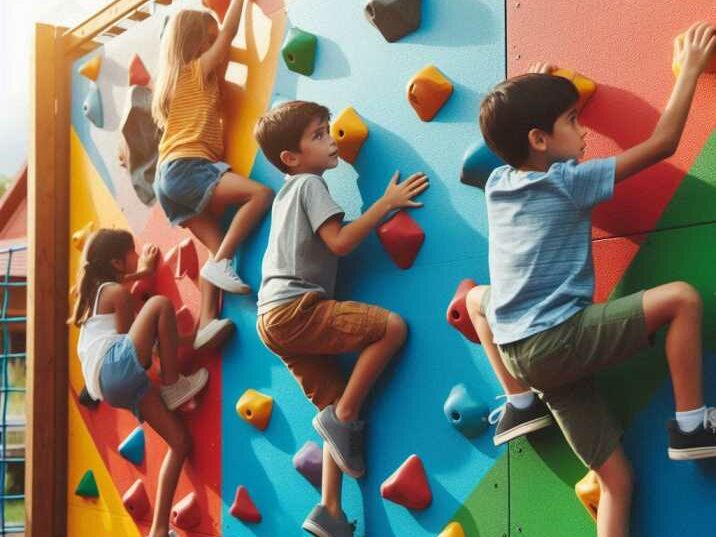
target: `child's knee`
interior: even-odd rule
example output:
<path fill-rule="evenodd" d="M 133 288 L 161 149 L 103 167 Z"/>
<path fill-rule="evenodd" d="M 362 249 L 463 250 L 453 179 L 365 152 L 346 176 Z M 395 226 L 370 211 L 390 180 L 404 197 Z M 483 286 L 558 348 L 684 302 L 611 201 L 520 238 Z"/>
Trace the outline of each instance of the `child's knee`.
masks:
<path fill-rule="evenodd" d="M 388 317 L 386 328 L 385 337 L 389 339 L 399 346 L 405 342 L 408 330 L 407 325 L 403 319 L 397 314 L 391 312 Z"/>
<path fill-rule="evenodd" d="M 148 307 L 165 312 L 163 311 L 174 311 L 173 305 L 170 299 L 165 296 L 161 295 L 156 295 L 147 300 L 145 307 Z"/>
<path fill-rule="evenodd" d="M 678 302 L 681 307 L 686 308 L 691 311 L 701 312 L 703 308 L 703 302 L 701 297 L 697 290 L 690 284 L 682 281 L 678 281 L 671 284 L 675 287 L 674 292 L 678 298 Z"/>
<path fill-rule="evenodd" d="M 602 492 L 620 498 L 629 498 L 633 492 L 634 482 L 633 470 L 625 457 L 621 456 L 618 461 L 612 461 L 608 460 L 603 466 L 596 470 L 602 490 Z"/>

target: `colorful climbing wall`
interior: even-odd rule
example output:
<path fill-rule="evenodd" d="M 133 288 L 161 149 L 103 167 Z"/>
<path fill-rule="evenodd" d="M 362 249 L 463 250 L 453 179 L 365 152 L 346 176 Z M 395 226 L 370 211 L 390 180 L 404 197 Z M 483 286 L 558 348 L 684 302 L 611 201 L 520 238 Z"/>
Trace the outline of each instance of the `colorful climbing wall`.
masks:
<path fill-rule="evenodd" d="M 671 87 L 670 40 L 692 21 L 714 11 L 712 0 L 693 0 L 686 6 L 664 0 L 596 3 L 465 0 L 422 0 L 422 21 L 417 31 L 390 44 L 364 17 L 362 1 L 268 0 L 247 5 L 229 72 L 225 92 L 227 161 L 237 170 L 278 190 L 283 179 L 258 151 L 250 133 L 257 117 L 275 101 L 294 98 L 315 100 L 328 106 L 335 116 L 352 106 L 369 132 L 358 154 L 325 175 L 331 192 L 352 219 L 381 195 L 393 170 L 427 172 L 432 186 L 421 198 L 426 207 L 409 211 L 426 238 L 410 269 L 399 269 L 374 234 L 339 266 L 338 296 L 377 303 L 401 314 L 411 327 L 408 344 L 380 381 L 368 403 L 367 476 L 358 482 L 346 478 L 343 495 L 348 516 L 358 521 L 357 536 L 437 536 L 452 519 L 460 522 L 468 537 L 520 535 L 546 537 L 594 535 L 594 525 L 572 490 L 584 472 L 555 429 L 496 450 L 489 430 L 469 441 L 444 418 L 443 404 L 454 386 L 463 382 L 477 401 L 492 406 L 499 389 L 480 347 L 468 341 L 445 322 L 445 310 L 461 280 L 487 281 L 487 229 L 483 192 L 459 183 L 463 152 L 477 139 L 476 112 L 481 96 L 507 73 L 521 73 L 532 61 L 547 60 L 585 73 L 601 85 L 583 113 L 583 122 L 590 128 L 588 156 L 608 155 L 639 140 L 652 129 Z M 202 518 L 186 535 L 301 536 L 300 523 L 319 498 L 319 491 L 294 469 L 292 459 L 307 441 L 320 442 L 310 423 L 315 412 L 279 360 L 263 347 L 256 334 L 255 297 L 226 296 L 223 311 L 237 324 L 237 333 L 220 353 L 181 353 L 185 367 L 207 366 L 212 376 L 196 410 L 185 415 L 195 442 L 174 502 L 195 492 Z M 615 201 L 596 211 L 594 237 L 598 300 L 679 278 L 697 285 L 705 300 L 707 380 L 715 380 L 713 332 L 714 314 L 710 239 L 714 238 L 712 191 L 716 178 L 716 135 L 711 135 L 716 109 L 716 76 L 702 80 L 681 149 L 672 159 L 619 186 Z M 136 52 L 152 76 L 156 73 L 158 44 L 166 16 L 180 7 L 199 7 L 199 1 L 177 1 L 75 63 L 72 80 L 71 176 L 71 230 L 112 225 L 132 230 L 139 242 L 155 242 L 165 254 L 189 234 L 168 226 L 160 207 L 142 195 L 141 182 L 118 162 L 121 134 L 129 94 L 128 69 Z M 663 354 L 659 349 L 603 376 L 604 388 L 628 426 L 625 442 L 639 478 L 634 510 L 634 535 L 657 536 L 714 532 L 711 517 L 701 506 L 715 495 L 711 465 L 667 462 L 664 422 L 673 409 Z M 119 455 L 118 446 L 138 426 L 131 414 L 100 405 L 93 410 L 78 404 L 83 381 L 75 353 L 77 332 L 72 329 L 70 347 L 70 429 L 68 535 L 145 535 L 150 514 L 135 522 L 121 503 L 122 494 L 141 478 L 153 505 L 157 472 L 166 447 L 146 426 L 146 456 L 138 466 Z M 382 499 L 379 486 L 413 453 L 422 458 L 433 500 L 426 510 L 410 510 Z M 430 122 L 421 121 L 408 99 L 407 82 L 427 65 L 435 65 L 454 89 Z M 289 70 L 281 54 L 282 42 L 293 27 L 317 37 L 315 67 L 309 76 Z M 236 256 L 239 272 L 257 289 L 269 225 L 268 217 Z M 199 297 L 196 282 L 187 276 L 177 279 L 165 265 L 159 271 L 158 290 L 195 315 Z M 235 404 L 248 388 L 273 397 L 271 420 L 263 431 L 238 417 Z M 240 521 L 229 512 L 238 486 L 245 486 L 263 518 L 258 524 Z M 86 470 L 92 470 L 100 497 L 82 498 L 73 494 Z M 93 57 L 102 58 L 95 81 L 78 73 Z M 101 122 L 96 122 L 96 103 L 87 117 L 82 108 L 89 94 L 101 102 Z M 72 275 L 80 252 L 73 248 Z M 196 242 L 200 263 L 207 254 Z"/>

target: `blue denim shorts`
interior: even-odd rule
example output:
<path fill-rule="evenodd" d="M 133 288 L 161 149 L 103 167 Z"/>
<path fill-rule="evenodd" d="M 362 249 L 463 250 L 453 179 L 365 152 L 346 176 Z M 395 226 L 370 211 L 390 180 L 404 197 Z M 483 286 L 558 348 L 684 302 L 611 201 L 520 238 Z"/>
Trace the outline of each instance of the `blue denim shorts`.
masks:
<path fill-rule="evenodd" d="M 113 407 L 130 409 L 139 420 L 143 421 L 139 408 L 139 403 L 150 388 L 150 381 L 145 370 L 139 361 L 135 347 L 129 335 L 124 335 L 112 344 L 106 352 L 100 371 L 100 387 L 104 400 Z"/>
<path fill-rule="evenodd" d="M 157 198 L 168 219 L 173 226 L 179 225 L 202 212 L 210 200 L 221 176 L 229 170 L 230 166 L 224 162 L 214 162 L 201 158 L 179 158 L 162 163 L 158 169 L 154 182 L 154 190 Z"/>

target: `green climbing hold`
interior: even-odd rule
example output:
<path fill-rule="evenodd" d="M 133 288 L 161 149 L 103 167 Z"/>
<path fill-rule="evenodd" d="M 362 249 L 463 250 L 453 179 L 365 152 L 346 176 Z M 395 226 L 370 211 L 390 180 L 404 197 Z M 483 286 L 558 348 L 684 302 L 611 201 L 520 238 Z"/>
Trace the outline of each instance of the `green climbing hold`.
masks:
<path fill-rule="evenodd" d="M 75 491 L 75 494 L 84 498 L 95 498 L 99 497 L 99 491 L 92 471 L 88 470 L 84 475 L 80 481 Z"/>
<path fill-rule="evenodd" d="M 308 76 L 312 74 L 314 70 L 316 53 L 318 41 L 316 36 L 293 26 L 289 31 L 282 49 L 282 55 L 289 70 Z"/>

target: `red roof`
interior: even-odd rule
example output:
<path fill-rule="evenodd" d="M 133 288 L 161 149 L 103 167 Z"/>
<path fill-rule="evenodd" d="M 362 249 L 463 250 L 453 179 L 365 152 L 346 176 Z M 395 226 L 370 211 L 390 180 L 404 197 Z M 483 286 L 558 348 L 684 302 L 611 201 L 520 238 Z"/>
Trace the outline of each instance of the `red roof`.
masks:
<path fill-rule="evenodd" d="M 9 256 L 6 252 L 9 248 L 25 247 L 27 243 L 27 164 L 25 164 L 6 191 L 0 199 L 0 281 L 5 277 Z M 13 252 L 10 273 L 11 277 L 27 277 L 27 249 Z"/>

